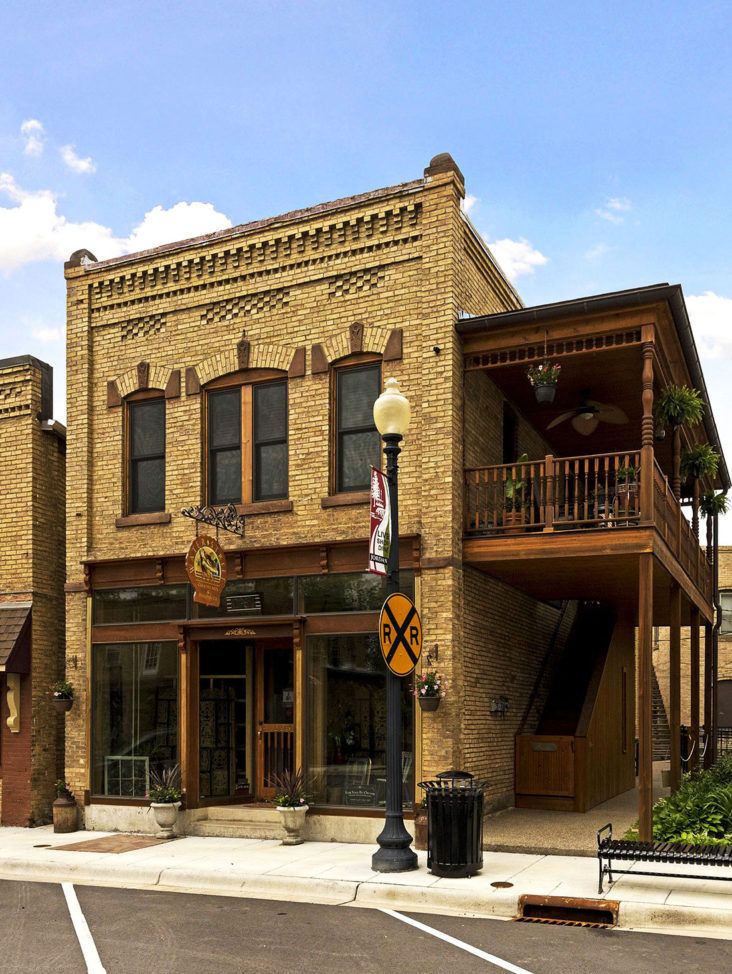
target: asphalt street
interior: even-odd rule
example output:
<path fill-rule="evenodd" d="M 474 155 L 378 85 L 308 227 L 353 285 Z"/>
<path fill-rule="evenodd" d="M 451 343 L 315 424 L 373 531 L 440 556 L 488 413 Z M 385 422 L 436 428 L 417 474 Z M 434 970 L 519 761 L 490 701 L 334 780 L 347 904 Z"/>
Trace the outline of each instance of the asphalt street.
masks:
<path fill-rule="evenodd" d="M 428 974 L 453 970 L 462 974 L 508 970 L 381 911 L 235 898 L 77 886 L 74 890 L 102 965 L 90 969 L 109 974 L 282 974 L 283 970 L 337 974 L 344 972 Z M 408 917 L 532 974 L 645 974 L 672 970 L 686 974 L 720 974 L 732 970 L 732 941 L 451 917 L 412 914 Z M 61 885 L 0 881 L 0 973 L 7 974 L 84 972 L 88 969 Z"/>

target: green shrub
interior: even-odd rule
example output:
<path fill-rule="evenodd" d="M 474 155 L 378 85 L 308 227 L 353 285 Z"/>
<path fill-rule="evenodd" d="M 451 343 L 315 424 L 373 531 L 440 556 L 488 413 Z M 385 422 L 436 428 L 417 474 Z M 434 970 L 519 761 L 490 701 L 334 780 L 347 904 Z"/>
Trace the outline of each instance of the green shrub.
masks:
<path fill-rule="evenodd" d="M 681 786 L 674 794 L 657 802 L 653 811 L 653 837 L 658 841 L 674 841 L 701 844 L 732 844 L 732 755 L 726 755 L 711 769 L 684 776 Z"/>

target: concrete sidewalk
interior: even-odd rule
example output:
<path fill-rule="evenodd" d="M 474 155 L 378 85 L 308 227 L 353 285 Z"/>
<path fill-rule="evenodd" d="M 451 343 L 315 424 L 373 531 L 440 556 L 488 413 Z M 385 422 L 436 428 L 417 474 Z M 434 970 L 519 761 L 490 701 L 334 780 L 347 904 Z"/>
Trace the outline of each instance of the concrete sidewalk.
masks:
<path fill-rule="evenodd" d="M 597 861 L 590 858 L 495 852 L 485 853 L 483 873 L 469 879 L 438 879 L 426 870 L 426 853 L 419 853 L 419 869 L 411 873 L 382 875 L 370 869 L 371 845 L 310 842 L 290 848 L 275 841 L 186 836 L 147 848 L 121 853 L 63 851 L 59 846 L 101 838 L 105 833 L 87 831 L 55 836 L 50 826 L 33 829 L 0 828 L 0 878 L 178 891 L 445 914 L 511 918 L 516 915 L 519 895 L 526 893 L 597 899 Z M 689 868 L 692 878 L 680 879 L 624 876 L 604 891 L 604 898 L 619 901 L 619 926 L 628 929 L 672 928 L 732 938 L 732 882 L 693 879 L 694 866 Z M 510 889 L 495 889 L 495 882 L 511 882 Z"/>

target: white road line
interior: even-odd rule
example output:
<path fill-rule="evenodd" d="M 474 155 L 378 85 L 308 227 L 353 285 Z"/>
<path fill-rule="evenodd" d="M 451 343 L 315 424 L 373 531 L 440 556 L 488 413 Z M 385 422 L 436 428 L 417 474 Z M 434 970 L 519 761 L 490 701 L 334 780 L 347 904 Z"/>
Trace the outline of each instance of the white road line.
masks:
<path fill-rule="evenodd" d="M 401 921 L 490 963 L 514 974 L 532 974 L 529 971 L 455 938 L 437 929 L 433 928 L 400 913 L 387 909 L 381 909 L 381 912 Z"/>
<path fill-rule="evenodd" d="M 69 883 L 61 883 L 70 915 L 85 962 L 88 974 L 107 974 L 103 966 L 86 920 L 82 911 L 73 885 Z"/>

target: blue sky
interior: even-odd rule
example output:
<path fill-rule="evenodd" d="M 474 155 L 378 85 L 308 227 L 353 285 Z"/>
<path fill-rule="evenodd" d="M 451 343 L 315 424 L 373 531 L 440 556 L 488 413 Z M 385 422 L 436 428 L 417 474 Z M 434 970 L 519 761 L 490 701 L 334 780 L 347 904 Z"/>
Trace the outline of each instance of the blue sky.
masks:
<path fill-rule="evenodd" d="M 86 245 L 100 258 L 419 176 L 432 155 L 449 150 L 466 174 L 471 218 L 490 243 L 528 305 L 666 280 L 684 285 L 719 426 L 732 461 L 732 402 L 727 381 L 732 353 L 732 57 L 732 3 L 460 2 L 316 2 L 119 2 L 66 8 L 55 3 L 4 0 L 0 13 L 0 356 L 30 352 L 53 363 L 62 390 L 64 297 L 62 261 L 75 248 Z"/>

